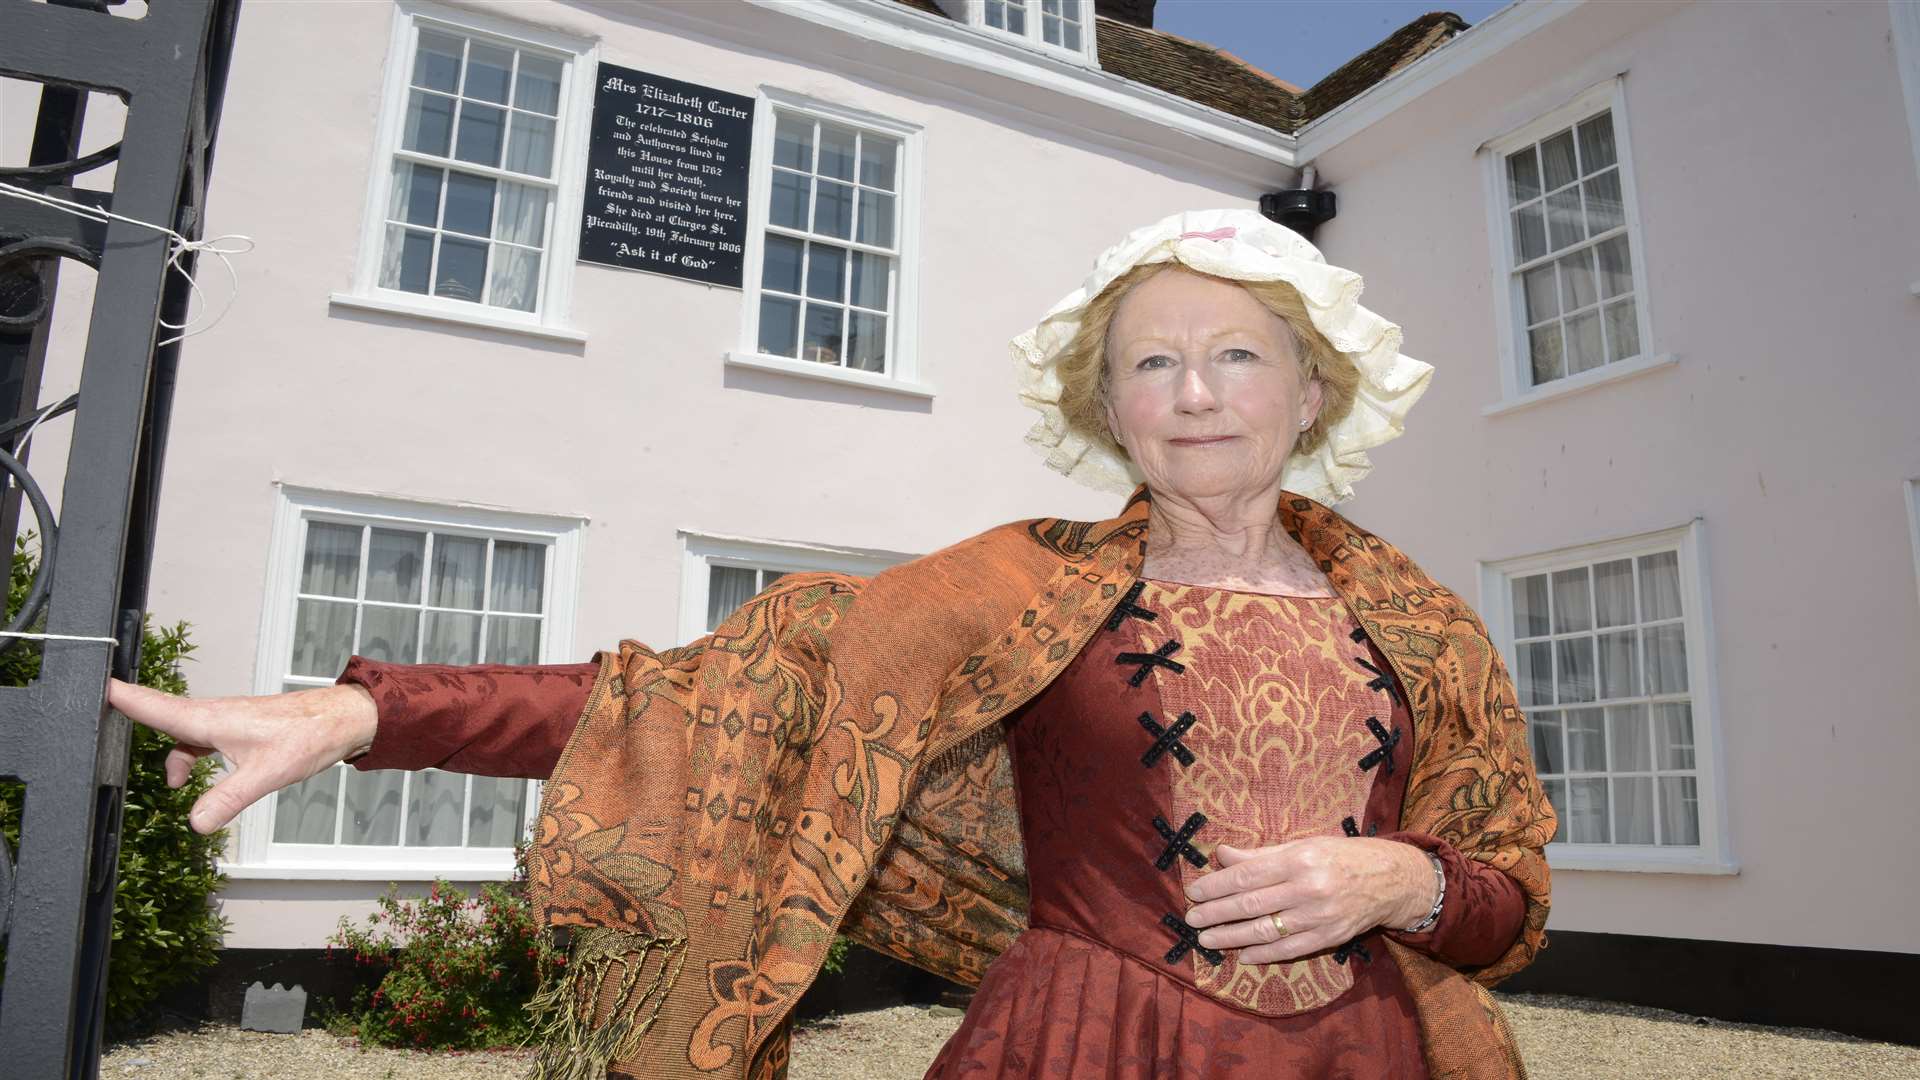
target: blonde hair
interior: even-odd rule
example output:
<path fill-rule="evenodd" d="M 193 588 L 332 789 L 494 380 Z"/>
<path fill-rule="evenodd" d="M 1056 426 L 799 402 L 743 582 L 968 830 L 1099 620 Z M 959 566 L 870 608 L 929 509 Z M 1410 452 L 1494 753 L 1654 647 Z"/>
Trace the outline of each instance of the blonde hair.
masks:
<path fill-rule="evenodd" d="M 1113 439 L 1106 418 L 1108 388 L 1107 340 L 1113 319 L 1122 300 L 1134 287 L 1164 271 L 1177 270 L 1239 286 L 1287 325 L 1303 380 L 1319 381 L 1323 389 L 1323 405 L 1313 424 L 1296 438 L 1295 453 L 1310 453 L 1324 445 L 1329 430 L 1349 413 L 1362 375 L 1352 359 L 1334 347 L 1314 325 L 1302 297 L 1291 285 L 1281 281 L 1238 281 L 1201 273 L 1176 262 L 1138 265 L 1116 279 L 1084 307 L 1080 325 L 1055 364 L 1062 386 L 1059 407 L 1071 430 L 1125 457 L 1127 451 Z"/>

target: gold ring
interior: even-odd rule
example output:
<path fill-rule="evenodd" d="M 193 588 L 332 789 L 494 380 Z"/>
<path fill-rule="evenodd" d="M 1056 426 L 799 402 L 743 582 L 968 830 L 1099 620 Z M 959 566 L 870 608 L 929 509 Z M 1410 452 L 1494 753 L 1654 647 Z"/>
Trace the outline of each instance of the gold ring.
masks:
<path fill-rule="evenodd" d="M 1278 933 L 1278 938 L 1283 938 L 1289 935 L 1291 932 L 1285 925 L 1279 912 L 1270 914 L 1270 918 Z"/>

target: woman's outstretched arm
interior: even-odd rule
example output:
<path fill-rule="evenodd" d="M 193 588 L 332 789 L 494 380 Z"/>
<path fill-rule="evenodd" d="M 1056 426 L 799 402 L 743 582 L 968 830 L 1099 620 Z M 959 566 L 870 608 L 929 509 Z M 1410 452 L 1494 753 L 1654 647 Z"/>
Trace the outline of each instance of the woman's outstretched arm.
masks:
<path fill-rule="evenodd" d="M 390 664 L 353 657 L 339 678 L 339 684 L 365 688 L 377 708 L 377 725 L 367 752 L 346 759 L 357 769 L 445 770 L 491 776 L 543 779 L 549 776 L 578 721 L 600 666 L 594 662 L 559 665 L 485 665 L 463 666 Z"/>

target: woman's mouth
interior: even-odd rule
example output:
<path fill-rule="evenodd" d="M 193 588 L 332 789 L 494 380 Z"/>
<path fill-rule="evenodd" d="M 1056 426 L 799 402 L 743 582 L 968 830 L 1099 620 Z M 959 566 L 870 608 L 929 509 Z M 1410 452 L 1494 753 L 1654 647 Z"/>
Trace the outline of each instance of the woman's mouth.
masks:
<path fill-rule="evenodd" d="M 1237 437 L 1228 435 L 1219 435 L 1217 436 L 1199 436 L 1175 438 L 1168 440 L 1170 444 L 1178 446 L 1201 446 L 1218 444 L 1230 441 Z"/>

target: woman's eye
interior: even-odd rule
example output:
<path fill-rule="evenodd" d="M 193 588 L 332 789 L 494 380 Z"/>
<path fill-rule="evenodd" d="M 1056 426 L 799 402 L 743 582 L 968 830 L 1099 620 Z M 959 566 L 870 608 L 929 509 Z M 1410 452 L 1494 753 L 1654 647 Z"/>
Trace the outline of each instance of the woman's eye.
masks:
<path fill-rule="evenodd" d="M 1171 359 L 1163 355 L 1155 355 L 1144 358 L 1136 366 L 1141 369 L 1151 369 L 1164 367 L 1172 363 Z"/>
<path fill-rule="evenodd" d="M 1256 358 L 1254 354 L 1248 350 L 1242 349 L 1230 349 L 1223 354 L 1226 359 L 1238 362 L 1243 362 L 1252 360 Z"/>

